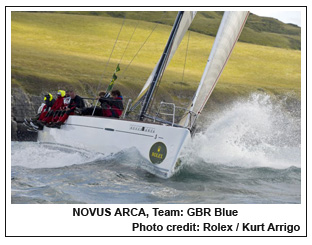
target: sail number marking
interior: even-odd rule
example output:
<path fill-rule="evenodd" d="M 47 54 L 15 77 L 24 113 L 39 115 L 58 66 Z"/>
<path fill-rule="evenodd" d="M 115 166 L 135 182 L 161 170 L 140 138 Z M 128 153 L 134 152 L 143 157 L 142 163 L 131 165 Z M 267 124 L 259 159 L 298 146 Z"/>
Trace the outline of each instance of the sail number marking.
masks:
<path fill-rule="evenodd" d="M 130 125 L 130 130 L 132 130 L 144 132 L 151 133 L 155 133 L 155 128 L 148 127 L 135 125 Z"/>

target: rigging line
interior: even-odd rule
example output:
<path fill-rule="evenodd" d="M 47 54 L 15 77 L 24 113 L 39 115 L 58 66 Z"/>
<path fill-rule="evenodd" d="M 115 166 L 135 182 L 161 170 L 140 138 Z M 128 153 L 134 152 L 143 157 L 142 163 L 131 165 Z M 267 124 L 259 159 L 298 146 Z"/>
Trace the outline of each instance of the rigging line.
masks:
<path fill-rule="evenodd" d="M 127 66 L 125 70 L 124 69 L 123 73 L 126 71 L 133 61 L 138 54 L 145 44 L 157 26 L 158 24 L 158 22 L 152 31 L 144 42 L 139 49 L 135 55 Z"/>
<path fill-rule="evenodd" d="M 181 85 L 182 87 L 182 83 L 184 82 L 184 76 L 186 64 L 188 52 L 189 46 L 190 35 L 190 31 L 189 30 L 188 36 L 188 40 L 186 50 L 185 59 L 183 71 L 182 77 L 182 81 Z"/>
<path fill-rule="evenodd" d="M 125 21 L 125 17 L 124 17 L 121 27 L 116 39 L 112 50 L 108 60 L 104 68 L 103 75 L 104 76 L 106 69 L 109 63 L 114 50 L 116 45 L 119 38 L 119 36 L 123 28 Z M 101 84 L 101 81 L 100 79 L 97 89 L 98 92 Z"/>
<path fill-rule="evenodd" d="M 115 41 L 112 51 L 108 60 L 105 67 L 104 66 L 103 77 L 104 77 L 105 72 L 110 60 L 114 50 L 120 34 L 125 22 L 125 17 L 124 17 L 120 30 Z M 98 98 L 94 106 L 94 108 L 92 113 L 92 117 L 93 116 L 97 105 L 99 101 L 99 100 Z M 98 84 L 97 90 L 95 93 L 96 95 L 99 90 L 101 83 L 101 79 Z"/>
<path fill-rule="evenodd" d="M 127 50 L 130 43 L 133 37 L 136 30 L 141 19 L 141 17 L 140 17 L 137 23 L 131 36 L 123 53 L 123 54 L 118 63 L 120 64 L 126 52 L 126 50 Z"/>
<path fill-rule="evenodd" d="M 127 66 L 121 75 L 121 76 L 126 72 L 129 67 L 140 51 L 148 40 L 152 34 L 155 30 L 156 28 L 159 24 L 160 23 L 156 23 L 156 24 L 151 32 L 141 46 L 137 52 Z M 164 17 L 165 13 L 164 12 L 161 21 Z"/>

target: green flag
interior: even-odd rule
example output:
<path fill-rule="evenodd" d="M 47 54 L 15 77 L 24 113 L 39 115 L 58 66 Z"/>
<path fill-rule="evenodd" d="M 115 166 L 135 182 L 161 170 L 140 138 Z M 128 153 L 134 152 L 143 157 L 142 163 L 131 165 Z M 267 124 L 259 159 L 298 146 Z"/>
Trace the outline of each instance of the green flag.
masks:
<path fill-rule="evenodd" d="M 114 85 L 114 81 L 117 79 L 117 75 L 114 73 L 112 77 L 111 81 L 108 87 L 107 86 L 106 94 L 108 95 L 111 91 Z"/>
<path fill-rule="evenodd" d="M 112 82 L 116 80 L 117 79 L 117 75 L 114 73 L 112 78 Z"/>
<path fill-rule="evenodd" d="M 118 73 L 116 72 L 120 71 L 120 67 L 119 64 L 118 64 L 115 71 L 112 77 L 111 81 L 106 90 L 106 96 L 108 97 L 110 92 L 111 92 L 114 85 L 115 80 L 117 79 L 117 75 L 115 73 Z"/>
<path fill-rule="evenodd" d="M 116 72 L 120 71 L 120 67 L 119 64 L 118 64 L 115 71 Z"/>

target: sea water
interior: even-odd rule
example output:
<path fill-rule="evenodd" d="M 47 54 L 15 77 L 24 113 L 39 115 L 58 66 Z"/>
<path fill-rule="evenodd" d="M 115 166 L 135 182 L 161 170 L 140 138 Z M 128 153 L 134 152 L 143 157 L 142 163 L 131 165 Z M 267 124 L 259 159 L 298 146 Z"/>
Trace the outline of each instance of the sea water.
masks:
<path fill-rule="evenodd" d="M 126 150 L 110 156 L 79 149 L 35 142 L 11 142 L 11 203 L 103 203 L 126 204 L 138 203 L 142 204 L 153 203 L 204 203 L 211 204 L 224 203 L 228 204 L 251 203 L 301 203 L 301 137 L 300 102 L 289 101 L 287 96 L 277 99 L 266 94 L 254 93 L 247 99 L 242 99 L 217 111 L 201 116 L 199 126 L 191 141 L 187 145 L 181 156 L 183 164 L 179 170 L 171 179 L 163 180 L 139 168 L 140 157 L 135 149 Z"/>

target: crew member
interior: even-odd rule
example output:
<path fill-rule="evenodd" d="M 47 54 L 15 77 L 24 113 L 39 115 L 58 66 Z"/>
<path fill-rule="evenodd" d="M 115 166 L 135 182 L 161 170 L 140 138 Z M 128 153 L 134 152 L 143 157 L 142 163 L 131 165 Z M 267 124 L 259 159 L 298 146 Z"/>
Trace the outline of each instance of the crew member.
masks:
<path fill-rule="evenodd" d="M 49 94 L 46 94 L 44 98 L 45 104 L 45 106 L 44 106 L 38 119 L 38 121 L 40 121 L 44 119 L 44 118 L 47 114 L 53 105 L 55 101 L 55 99 L 53 99 L 53 97 L 51 93 L 47 93 Z"/>
<path fill-rule="evenodd" d="M 65 96 L 63 98 L 63 105 L 59 108 L 61 109 L 57 110 L 50 123 L 51 126 L 51 123 L 54 123 L 58 121 L 61 116 L 63 116 L 66 111 L 66 109 L 67 109 L 70 102 L 71 98 L 69 94 L 69 93 L 68 89 L 65 93 Z"/>
<path fill-rule="evenodd" d="M 76 95 L 75 91 L 70 89 L 69 94 L 71 98 L 70 102 L 68 106 L 65 111 L 64 115 L 60 117 L 58 121 L 53 125 L 50 127 L 55 127 L 60 128 L 61 125 L 66 121 L 69 116 L 70 115 L 74 115 L 74 112 L 76 108 L 80 108 L 82 109 L 85 107 L 83 99 L 80 96 Z"/>
<path fill-rule="evenodd" d="M 119 118 L 122 114 L 123 108 L 124 110 L 123 103 L 123 98 L 119 90 L 113 90 L 111 93 L 111 97 L 107 98 L 104 98 L 100 97 L 99 100 L 101 103 L 102 111 L 102 115 L 106 117 L 114 117 Z"/>
<path fill-rule="evenodd" d="M 81 112 L 82 115 L 92 115 L 92 114 L 96 116 L 103 116 L 102 109 L 102 104 L 101 102 L 101 107 L 97 106 L 96 107 L 92 106 L 93 107 L 84 108 Z M 104 92 L 100 92 L 99 95 L 100 96 L 95 99 L 99 100 L 101 98 L 105 98 L 106 93 Z"/>
<path fill-rule="evenodd" d="M 56 115 L 56 112 L 61 109 L 64 105 L 64 97 L 66 93 L 64 90 L 58 90 L 57 95 L 58 96 L 55 102 L 51 108 L 51 109 L 47 114 L 44 119 L 42 119 L 41 123 L 44 124 L 50 123 L 55 115 Z"/>
<path fill-rule="evenodd" d="M 119 90 L 115 90 L 111 92 L 111 96 L 106 98 L 105 97 L 106 93 L 105 92 L 101 92 L 99 93 L 99 97 L 97 98 L 101 104 L 101 107 L 95 107 L 86 108 L 82 111 L 81 115 L 91 115 L 109 117 L 114 117 L 118 118 L 122 115 L 123 107 L 123 103 L 122 101 L 123 99 Z"/>
<path fill-rule="evenodd" d="M 37 113 L 36 117 L 29 119 L 31 120 L 24 119 L 25 123 L 28 124 L 32 125 L 32 126 L 37 128 L 40 130 L 44 129 L 42 124 L 40 124 L 41 119 L 42 120 L 43 120 L 50 110 L 53 105 L 55 101 L 55 99 L 53 99 L 53 97 L 51 93 L 47 93 L 49 94 L 44 95 L 44 99 L 45 103 L 42 104 L 38 110 L 38 115 Z"/>

